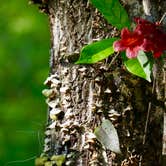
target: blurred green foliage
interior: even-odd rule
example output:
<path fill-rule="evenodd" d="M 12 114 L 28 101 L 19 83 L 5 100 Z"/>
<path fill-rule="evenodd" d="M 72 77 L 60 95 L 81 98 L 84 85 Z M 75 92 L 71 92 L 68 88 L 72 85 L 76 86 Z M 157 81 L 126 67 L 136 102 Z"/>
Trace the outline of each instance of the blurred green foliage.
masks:
<path fill-rule="evenodd" d="M 46 112 L 47 108 L 41 92 L 44 87 L 43 82 L 48 75 L 49 67 L 48 68 L 49 52 L 49 39 L 50 37 L 47 16 L 39 12 L 37 6 L 28 4 L 28 0 L 12 0 L 8 1 L 1 1 L 0 12 L 0 114 L 0 166 L 29 166 L 34 165 L 34 160 L 30 158 L 40 155 L 42 148 L 44 128 L 46 117 Z"/>

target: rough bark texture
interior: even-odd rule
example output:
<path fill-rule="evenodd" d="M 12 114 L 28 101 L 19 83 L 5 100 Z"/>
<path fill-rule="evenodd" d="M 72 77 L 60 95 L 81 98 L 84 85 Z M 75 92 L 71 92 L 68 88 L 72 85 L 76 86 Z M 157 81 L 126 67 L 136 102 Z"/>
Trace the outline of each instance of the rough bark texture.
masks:
<path fill-rule="evenodd" d="M 49 90 L 45 90 L 44 93 L 47 97 L 47 102 L 49 107 L 48 116 L 48 126 L 46 131 L 46 135 L 44 151 L 40 159 L 36 165 L 49 164 L 59 165 L 84 166 L 114 165 L 131 166 L 143 165 L 152 166 L 158 166 L 162 165 L 162 131 L 165 94 L 164 84 L 165 78 L 164 72 L 165 68 L 161 68 L 157 62 L 154 73 L 155 82 L 150 84 L 143 80 L 133 76 L 126 72 L 119 56 L 115 61 L 110 58 L 94 65 L 75 65 L 74 62 L 78 59 L 80 50 L 84 45 L 100 39 L 117 36 L 119 32 L 105 21 L 101 15 L 85 0 L 45 0 L 43 1 L 33 1 L 40 4 L 40 8 L 47 12 L 50 20 L 50 25 L 52 36 L 52 40 L 50 66 L 51 70 L 50 75 L 44 83 L 49 86 Z M 103 148 L 93 135 L 95 128 L 100 125 L 103 119 L 109 119 L 114 125 L 118 132 L 122 154 L 116 154 Z M 134 0 L 131 1 L 123 0 L 123 4 L 126 8 L 131 18 L 135 16 L 148 16 L 148 19 L 155 19 L 160 17 L 164 10 L 160 7 L 159 0 L 157 5 L 150 1 L 140 1 Z M 153 7 L 145 9 L 147 2 Z M 155 85 L 155 91 L 152 91 L 153 85 Z M 149 127 L 145 130 L 146 123 Z M 147 122 L 147 112 L 149 118 Z M 153 6 L 158 9 L 154 10 Z M 110 67 L 110 61 L 112 64 Z"/>

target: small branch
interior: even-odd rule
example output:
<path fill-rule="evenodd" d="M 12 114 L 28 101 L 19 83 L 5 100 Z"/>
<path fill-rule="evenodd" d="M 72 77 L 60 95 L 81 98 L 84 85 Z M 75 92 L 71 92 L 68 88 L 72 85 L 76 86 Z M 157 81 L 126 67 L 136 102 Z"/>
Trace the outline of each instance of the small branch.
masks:
<path fill-rule="evenodd" d="M 163 122 L 164 120 L 163 127 L 163 134 L 162 147 L 162 162 L 163 166 L 166 164 L 166 112 L 164 112 L 164 117 Z"/>
<path fill-rule="evenodd" d="M 142 144 L 144 148 L 144 146 L 146 141 L 146 137 L 148 128 L 148 125 L 150 114 L 152 104 L 151 100 L 148 105 L 148 110 L 146 118 L 145 126 L 144 131 L 143 139 Z M 154 78 L 152 90 L 152 94 L 153 94 L 155 89 L 156 79 Z M 142 166 L 142 158 L 143 160 L 142 154 L 140 157 L 139 166 Z"/>
<path fill-rule="evenodd" d="M 110 68 L 114 62 L 119 55 L 119 53 L 116 53 L 116 54 L 112 59 L 109 65 Z"/>
<path fill-rule="evenodd" d="M 164 119 L 163 132 L 163 142 L 162 155 L 166 155 L 166 112 L 164 112 Z"/>
<path fill-rule="evenodd" d="M 164 115 L 163 120 L 163 133 L 162 148 L 162 153 L 163 159 L 162 164 L 165 165 L 166 163 L 166 112 L 165 110 L 163 117 Z M 166 107 L 166 72 L 164 67 L 163 70 L 163 84 L 165 85 L 164 88 L 164 102 L 165 100 L 164 105 L 165 109 Z M 165 13 L 161 19 L 160 22 L 166 15 L 166 11 Z"/>
<path fill-rule="evenodd" d="M 165 12 L 159 22 L 160 25 L 166 16 L 166 12 Z"/>

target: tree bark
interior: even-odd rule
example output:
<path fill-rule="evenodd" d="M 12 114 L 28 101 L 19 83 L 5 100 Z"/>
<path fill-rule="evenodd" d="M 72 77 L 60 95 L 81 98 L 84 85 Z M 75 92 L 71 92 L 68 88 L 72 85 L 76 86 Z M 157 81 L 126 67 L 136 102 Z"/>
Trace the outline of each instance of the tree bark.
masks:
<path fill-rule="evenodd" d="M 119 33 L 116 29 L 107 23 L 98 11 L 91 6 L 87 0 L 45 0 L 41 1 L 33 1 L 40 4 L 40 8 L 48 14 L 49 18 L 52 37 L 51 42 L 50 74 L 45 83 L 50 88 L 42 92 L 47 97 L 48 111 L 48 120 L 44 149 L 43 154 L 36 161 L 36 165 L 56 165 L 101 166 L 105 165 L 138 166 L 136 165 L 158 166 L 162 165 L 162 131 L 165 96 L 165 83 L 163 83 L 163 77 L 165 81 L 165 68 L 159 68 L 159 61 L 156 65 L 154 73 L 154 83 L 149 83 L 130 74 L 125 70 L 120 56 L 115 60 L 111 57 L 103 61 L 93 65 L 75 65 L 74 62 L 78 59 L 81 48 L 87 44 L 100 39 L 117 36 Z M 114 125 L 117 130 L 120 141 L 121 154 L 117 154 L 103 147 L 94 136 L 95 127 L 100 126 L 102 119 L 109 119 Z M 143 16 L 154 21 L 161 17 L 163 9 L 160 0 L 155 6 L 153 1 L 143 1 L 143 3 L 137 0 L 130 1 L 123 0 L 122 3 L 128 11 L 130 17 L 139 16 Z M 149 2 L 150 7 L 147 7 L 147 2 Z"/>

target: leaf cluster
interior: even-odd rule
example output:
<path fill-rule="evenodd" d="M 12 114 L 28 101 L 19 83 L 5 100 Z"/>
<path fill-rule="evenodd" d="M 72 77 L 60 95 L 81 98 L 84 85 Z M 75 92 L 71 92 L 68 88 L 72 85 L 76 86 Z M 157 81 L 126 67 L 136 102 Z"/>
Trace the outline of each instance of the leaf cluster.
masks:
<path fill-rule="evenodd" d="M 119 0 L 91 0 L 91 2 L 102 14 L 107 21 L 113 26 L 120 30 L 125 27 L 131 28 L 130 27 L 131 23 L 127 13 L 126 11 L 120 3 Z M 84 47 L 81 52 L 80 57 L 76 64 L 92 64 L 102 60 L 112 55 L 114 55 L 114 50 L 113 45 L 116 40 L 118 40 L 118 38 L 107 38 L 109 39 L 104 39 L 97 42 L 95 42 Z M 133 74 L 140 77 L 145 79 L 150 82 L 151 82 L 152 67 L 154 62 L 154 61 L 151 55 L 149 57 L 145 52 L 141 51 L 140 51 L 137 57 L 132 59 L 128 59 L 123 51 L 121 54 L 125 66 L 128 71 Z"/>

